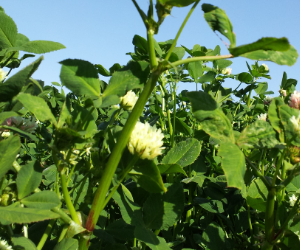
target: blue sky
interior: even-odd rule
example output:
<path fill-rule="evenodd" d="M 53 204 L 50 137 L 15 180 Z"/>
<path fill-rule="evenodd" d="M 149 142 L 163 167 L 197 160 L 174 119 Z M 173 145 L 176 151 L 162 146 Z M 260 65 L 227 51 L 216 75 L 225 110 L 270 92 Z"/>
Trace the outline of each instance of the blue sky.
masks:
<path fill-rule="evenodd" d="M 51 1 L 31 0 L 26 1 L 12 0 L 3 0 L 0 4 L 8 15 L 16 22 L 19 32 L 25 35 L 31 40 L 49 40 L 63 43 L 67 48 L 63 50 L 45 54 L 45 58 L 40 67 L 33 76 L 34 78 L 44 80 L 47 85 L 54 81 L 60 82 L 59 76 L 60 70 L 59 61 L 70 58 L 87 60 L 94 64 L 99 63 L 108 69 L 115 63 L 126 64 L 130 58 L 126 53 L 133 52 L 132 38 L 136 34 L 146 37 L 146 32 L 144 26 L 134 6 L 130 0 L 89 1 L 67 0 L 61 1 L 55 0 Z M 268 1 L 256 0 L 249 1 L 233 0 L 208 0 L 200 2 L 187 24 L 178 41 L 177 46 L 183 45 L 191 49 L 195 43 L 208 48 L 213 48 L 217 45 L 221 45 L 221 54 L 228 54 L 228 50 L 219 37 L 215 35 L 204 20 L 201 8 L 201 3 L 209 3 L 217 6 L 225 10 L 232 23 L 237 39 L 237 45 L 247 44 L 266 36 L 277 37 L 287 37 L 293 46 L 300 52 L 300 37 L 299 33 L 300 21 L 299 15 L 300 1 L 296 0 L 283 1 L 279 0 Z M 164 22 L 155 38 L 158 42 L 174 38 L 182 22 L 191 6 L 183 8 L 173 8 L 171 15 Z M 289 78 L 300 80 L 300 60 L 293 66 L 280 66 L 270 62 L 265 62 L 269 67 L 272 79 L 267 81 L 269 85 L 269 90 L 273 90 L 277 95 L 283 72 L 286 71 Z M 245 58 L 232 59 L 233 75 L 247 70 Z M 196 85 L 189 83 L 180 83 L 179 91 L 183 89 L 194 90 Z M 136 0 L 143 10 L 147 10 L 149 0 Z M 225 81 L 225 86 L 234 88 L 238 85 L 237 81 Z M 26 59 L 21 66 L 22 68 L 35 59 Z M 101 80 L 108 81 L 108 78 L 100 76 Z M 250 59 L 248 63 L 255 63 Z"/>

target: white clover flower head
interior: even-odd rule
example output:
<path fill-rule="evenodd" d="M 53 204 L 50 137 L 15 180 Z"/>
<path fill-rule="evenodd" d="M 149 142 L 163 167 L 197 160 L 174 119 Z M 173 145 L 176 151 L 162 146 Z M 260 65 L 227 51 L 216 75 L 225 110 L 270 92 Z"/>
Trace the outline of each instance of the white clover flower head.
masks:
<path fill-rule="evenodd" d="M 131 90 L 127 92 L 125 96 L 121 97 L 121 101 L 120 106 L 125 110 L 132 110 L 138 99 L 138 98 L 135 93 Z"/>
<path fill-rule="evenodd" d="M 283 89 L 280 89 L 279 92 L 282 96 L 286 97 L 287 95 L 287 91 Z"/>
<path fill-rule="evenodd" d="M 294 206 L 296 201 L 297 201 L 297 198 L 294 193 L 290 198 L 289 196 L 289 200 L 290 206 Z"/>
<path fill-rule="evenodd" d="M 265 71 L 269 71 L 269 69 L 267 65 L 266 64 L 262 64 L 262 66 L 264 66 Z"/>
<path fill-rule="evenodd" d="M 12 250 L 12 248 L 8 243 L 6 240 L 2 240 L 0 237 L 0 250 Z"/>
<path fill-rule="evenodd" d="M 267 121 L 267 113 L 263 113 L 265 114 L 261 114 L 257 116 L 258 120 Z"/>
<path fill-rule="evenodd" d="M 154 127 L 150 126 L 150 124 L 146 122 L 145 124 L 138 121 L 134 129 L 131 134 L 129 141 L 127 145 L 129 150 L 131 154 L 139 154 L 141 159 L 147 159 L 151 160 L 158 156 L 162 154 L 162 150 L 164 149 L 163 144 L 163 140 L 164 136 L 160 129 L 156 129 L 155 125 Z"/>
<path fill-rule="evenodd" d="M 292 93 L 289 99 L 289 106 L 296 109 L 299 109 L 300 99 L 300 92 L 298 91 L 294 91 L 293 95 Z"/>
<path fill-rule="evenodd" d="M 290 121 L 293 125 L 296 132 L 298 132 L 300 129 L 299 125 L 300 121 L 300 113 L 299 116 L 297 118 L 294 116 L 293 115 L 290 119 Z"/>
<path fill-rule="evenodd" d="M 230 75 L 232 71 L 232 68 L 226 68 L 224 69 L 223 69 L 221 73 L 225 75 Z"/>
<path fill-rule="evenodd" d="M 4 71 L 1 67 L 0 70 L 0 82 L 1 82 L 5 79 L 7 78 L 7 73 L 9 72 Z"/>
<path fill-rule="evenodd" d="M 6 138 L 10 136 L 10 132 L 5 132 L 5 131 L 1 133 L 1 137 Z"/>

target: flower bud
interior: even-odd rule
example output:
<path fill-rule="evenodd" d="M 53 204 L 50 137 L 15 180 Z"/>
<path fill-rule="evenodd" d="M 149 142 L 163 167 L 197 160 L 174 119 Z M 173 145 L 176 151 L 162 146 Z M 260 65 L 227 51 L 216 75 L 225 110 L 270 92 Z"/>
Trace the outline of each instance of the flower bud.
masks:
<path fill-rule="evenodd" d="M 225 75 L 230 75 L 232 71 L 232 68 L 226 68 L 224 69 L 223 69 L 221 73 Z"/>
<path fill-rule="evenodd" d="M 267 119 L 267 114 L 265 113 L 263 114 L 261 114 L 257 116 L 258 120 L 266 121 Z"/>
<path fill-rule="evenodd" d="M 265 71 L 269 71 L 269 69 L 267 65 L 266 64 L 262 64 L 262 66 L 264 66 Z"/>
<path fill-rule="evenodd" d="M 121 101 L 120 106 L 125 110 L 132 110 L 138 99 L 138 98 L 134 92 L 130 90 L 130 91 L 127 92 L 125 96 L 121 97 Z"/>

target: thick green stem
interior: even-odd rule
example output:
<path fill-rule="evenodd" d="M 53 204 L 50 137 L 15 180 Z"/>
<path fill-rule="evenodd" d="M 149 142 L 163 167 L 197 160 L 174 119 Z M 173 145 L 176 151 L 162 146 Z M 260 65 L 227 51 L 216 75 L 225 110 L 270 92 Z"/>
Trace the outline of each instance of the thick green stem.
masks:
<path fill-rule="evenodd" d="M 151 28 L 147 30 L 147 34 L 148 46 L 149 51 L 153 51 L 155 53 L 149 53 L 151 68 L 154 69 L 156 68 L 158 64 L 156 58 L 154 44 L 154 40 L 153 36 L 155 31 Z"/>
<path fill-rule="evenodd" d="M 177 43 L 177 41 L 182 31 L 191 15 L 196 7 L 200 1 L 201 0 L 197 0 L 199 1 L 196 1 L 187 15 L 182 24 L 179 30 L 176 35 L 176 36 L 170 48 L 166 57 L 165 58 L 165 59 L 167 62 L 170 57 L 173 51 L 173 50 Z"/>
<path fill-rule="evenodd" d="M 223 55 L 221 56 L 205 56 L 193 57 L 185 59 L 179 60 L 168 65 L 167 68 L 169 69 L 176 66 L 189 63 L 191 62 L 202 61 L 211 61 L 223 59 L 232 58 L 234 57 L 231 55 Z"/>
<path fill-rule="evenodd" d="M 86 230 L 93 231 L 102 209 L 106 196 L 108 190 L 111 184 L 111 181 L 115 172 L 127 143 L 136 123 L 139 118 L 150 95 L 156 84 L 159 74 L 160 73 L 156 72 L 150 78 L 145 86 L 143 91 L 140 96 L 129 117 L 122 131 L 117 144 L 116 144 L 108 161 L 98 186 L 86 224 Z"/>
<path fill-rule="evenodd" d="M 81 225 L 81 224 L 78 217 L 75 209 L 73 205 L 67 188 L 66 181 L 66 177 L 63 169 L 60 173 L 61 183 L 62 190 L 66 204 L 67 207 L 73 220 L 78 224 Z"/>
<path fill-rule="evenodd" d="M 54 218 L 53 220 L 51 220 L 48 224 L 46 229 L 41 239 L 40 240 L 40 241 L 37 246 L 37 249 L 40 250 L 42 249 L 46 241 L 49 236 L 54 225 L 56 221 Z"/>
<path fill-rule="evenodd" d="M 123 171 L 118 179 L 118 183 L 114 186 L 109 194 L 106 198 L 104 202 L 103 207 L 101 210 L 105 209 L 104 208 L 107 204 L 113 195 L 125 178 L 132 169 L 139 158 L 139 155 L 134 155 L 132 159 L 128 165 Z"/>
<path fill-rule="evenodd" d="M 267 200 L 265 218 L 265 229 L 266 241 L 270 243 L 272 242 L 274 235 L 274 209 L 276 192 L 276 188 L 271 188 L 268 193 Z M 273 248 L 269 248 L 267 249 L 271 249 Z"/>
<path fill-rule="evenodd" d="M 119 163 L 124 150 L 137 121 L 142 113 L 147 102 L 152 92 L 156 85 L 158 79 L 162 71 L 157 66 L 157 62 L 155 56 L 154 44 L 153 33 L 148 31 L 150 30 L 147 26 L 147 34 L 149 51 L 149 55 L 151 64 L 151 68 L 153 71 L 130 115 L 119 137 L 118 142 L 115 146 L 110 156 L 99 183 L 99 185 L 96 191 L 90 212 L 87 219 L 86 226 L 87 231 L 93 231 L 102 210 L 105 202 L 106 195 L 109 188 L 111 184 L 111 181 Z"/>

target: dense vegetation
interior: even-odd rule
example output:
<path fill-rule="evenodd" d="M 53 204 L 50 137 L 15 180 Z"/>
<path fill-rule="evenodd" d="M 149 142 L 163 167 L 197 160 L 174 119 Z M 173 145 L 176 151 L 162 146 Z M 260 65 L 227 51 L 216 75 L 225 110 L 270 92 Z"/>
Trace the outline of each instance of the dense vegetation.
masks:
<path fill-rule="evenodd" d="M 197 44 L 192 48 L 176 47 L 176 42 L 186 22 L 200 1 L 192 0 L 168 0 L 150 1 L 147 14 L 132 0 L 147 28 L 147 39 L 135 34 L 133 39 L 134 51 L 129 53 L 131 59 L 127 65 L 114 64 L 107 70 L 100 64 L 94 65 L 87 61 L 72 59 L 61 61 L 60 83 L 54 82 L 49 86 L 31 77 L 42 61 L 43 56 L 11 76 L 11 72 L 20 66 L 26 58 L 65 48 L 61 43 L 46 41 L 30 41 L 25 35 L 18 33 L 16 25 L 0 6 L 0 233 L 0 249 L 53 249 L 57 250 L 94 249 L 125 250 L 151 249 L 155 250 L 178 249 L 298 249 L 300 245 L 299 193 L 300 185 L 300 114 L 299 110 L 300 94 L 296 89 L 297 81 L 283 74 L 278 97 L 270 98 L 267 81 L 270 77 L 268 66 L 258 61 L 271 61 L 281 65 L 294 65 L 299 54 L 286 38 L 263 38 L 253 43 L 237 47 L 231 22 L 224 11 L 213 5 L 203 4 L 204 17 L 210 27 L 227 38 L 230 43 L 228 55 L 221 55 L 220 47 L 208 48 Z M 157 43 L 153 37 L 172 8 L 188 6 L 192 7 L 175 39 Z M 231 60 L 239 56 L 255 60 L 252 65 L 245 64 L 245 72 L 231 75 Z M 196 91 L 175 92 L 180 82 L 194 82 Z M 224 88 L 223 83 L 229 78 L 236 80 L 236 89 Z M 99 75 L 110 77 L 108 83 L 100 80 Z M 155 6 L 158 20 L 152 18 Z M 70 90 L 65 95 L 63 85 Z"/>

